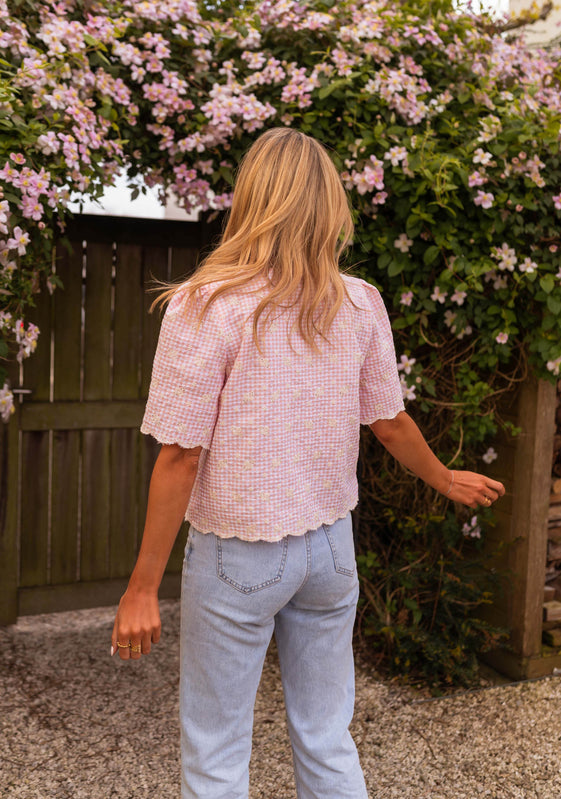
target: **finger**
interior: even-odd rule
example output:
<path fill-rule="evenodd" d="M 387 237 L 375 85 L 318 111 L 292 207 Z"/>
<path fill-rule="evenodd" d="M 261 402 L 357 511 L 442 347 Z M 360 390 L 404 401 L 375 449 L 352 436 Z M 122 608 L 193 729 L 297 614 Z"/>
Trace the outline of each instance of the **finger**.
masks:
<path fill-rule="evenodd" d="M 150 632 L 143 635 L 142 640 L 142 655 L 146 655 L 150 653 L 151 649 L 152 636 Z"/>
<path fill-rule="evenodd" d="M 161 625 L 159 625 L 153 629 L 151 637 L 152 643 L 158 643 L 160 639 L 161 631 Z"/>
<path fill-rule="evenodd" d="M 111 636 L 111 654 L 112 658 L 117 651 L 117 620 L 115 620 Z"/>
<path fill-rule="evenodd" d="M 116 646 L 120 659 L 125 660 L 130 659 L 130 641 L 128 635 L 121 634 L 118 638 L 116 642 Z"/>
<path fill-rule="evenodd" d="M 494 490 L 498 496 L 503 496 L 505 493 L 505 487 L 501 482 L 493 480 L 489 478 L 487 483 L 490 489 Z"/>
<path fill-rule="evenodd" d="M 131 638 L 129 653 L 130 651 L 130 659 L 140 659 L 142 654 L 142 640 L 138 637 Z"/>

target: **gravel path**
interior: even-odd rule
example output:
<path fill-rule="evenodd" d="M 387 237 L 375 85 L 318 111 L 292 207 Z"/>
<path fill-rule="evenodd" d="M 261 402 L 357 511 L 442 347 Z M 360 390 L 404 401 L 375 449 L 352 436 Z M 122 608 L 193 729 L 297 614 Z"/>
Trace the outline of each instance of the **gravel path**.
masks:
<path fill-rule="evenodd" d="M 0 629 L 0 798 L 5 799 L 179 799 L 177 697 L 179 605 L 167 600 L 162 605 L 163 637 L 151 656 L 126 665 L 108 656 L 114 609 L 108 608 L 23 618 L 13 627 Z M 377 681 L 365 668 L 357 667 L 357 705 L 353 728 L 372 799 L 559 799 L 561 795 L 561 679 L 557 677 L 495 687 L 428 700 L 415 690 Z M 291 763 L 277 663 L 272 651 L 268 657 L 256 706 L 251 799 L 295 799 Z"/>

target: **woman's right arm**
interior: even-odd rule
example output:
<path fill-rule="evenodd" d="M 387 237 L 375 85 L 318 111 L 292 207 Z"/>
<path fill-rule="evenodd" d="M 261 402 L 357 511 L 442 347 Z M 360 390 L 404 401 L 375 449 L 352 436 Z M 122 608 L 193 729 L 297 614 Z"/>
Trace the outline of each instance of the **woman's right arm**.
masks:
<path fill-rule="evenodd" d="M 503 484 L 481 474 L 467 471 L 449 470 L 433 453 L 416 424 L 406 412 L 401 412 L 393 419 L 381 419 L 369 425 L 374 434 L 386 449 L 404 466 L 412 471 L 426 483 L 454 501 L 462 503 L 472 508 L 489 505 L 505 493 Z"/>

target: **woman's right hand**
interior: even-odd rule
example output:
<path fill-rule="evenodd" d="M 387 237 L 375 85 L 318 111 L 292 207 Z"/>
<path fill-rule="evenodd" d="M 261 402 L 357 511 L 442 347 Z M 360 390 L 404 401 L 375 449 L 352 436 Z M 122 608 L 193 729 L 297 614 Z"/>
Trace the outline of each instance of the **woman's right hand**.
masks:
<path fill-rule="evenodd" d="M 504 495 L 505 491 L 504 485 L 500 482 L 481 474 L 468 471 L 460 471 L 452 470 L 451 475 L 451 486 L 445 494 L 446 497 L 474 509 L 480 506 L 489 508 L 499 497 Z"/>
<path fill-rule="evenodd" d="M 118 653 L 120 658 L 124 660 L 139 658 L 150 653 L 152 643 L 156 643 L 160 640 L 161 626 L 157 591 L 134 591 L 129 587 L 120 601 L 114 624 L 111 640 L 111 655 Z"/>

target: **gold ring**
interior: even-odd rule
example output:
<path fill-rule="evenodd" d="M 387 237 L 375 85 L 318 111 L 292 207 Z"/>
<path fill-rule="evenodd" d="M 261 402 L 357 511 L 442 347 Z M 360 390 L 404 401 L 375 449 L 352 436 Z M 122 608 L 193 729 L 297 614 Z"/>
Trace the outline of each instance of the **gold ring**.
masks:
<path fill-rule="evenodd" d="M 491 499 L 489 497 L 485 497 L 485 502 L 487 505 L 491 505 Z"/>
<path fill-rule="evenodd" d="M 120 648 L 130 648 L 131 646 L 130 642 L 126 644 L 123 644 L 117 641 L 117 647 Z"/>
<path fill-rule="evenodd" d="M 141 651 L 141 644 L 135 645 L 130 644 L 130 646 L 131 652 L 140 653 Z"/>

